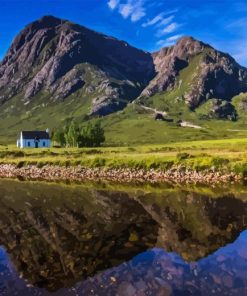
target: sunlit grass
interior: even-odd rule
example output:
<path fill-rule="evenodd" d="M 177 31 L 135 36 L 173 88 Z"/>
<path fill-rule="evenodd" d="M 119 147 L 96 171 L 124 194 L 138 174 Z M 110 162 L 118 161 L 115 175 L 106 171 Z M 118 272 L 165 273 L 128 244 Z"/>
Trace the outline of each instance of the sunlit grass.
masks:
<path fill-rule="evenodd" d="M 0 163 L 10 163 L 18 165 L 20 167 L 32 164 L 41 167 L 45 165 L 74 166 L 80 165 L 85 167 L 120 168 L 167 170 L 173 167 L 181 167 L 185 169 L 191 169 L 199 171 L 204 170 L 212 170 L 231 171 L 241 173 L 247 171 L 247 139 L 224 139 L 222 140 L 214 140 L 198 141 L 171 143 L 164 145 L 143 145 L 124 147 L 110 147 L 88 148 L 61 148 L 39 149 L 19 149 L 13 146 L 0 146 Z"/>

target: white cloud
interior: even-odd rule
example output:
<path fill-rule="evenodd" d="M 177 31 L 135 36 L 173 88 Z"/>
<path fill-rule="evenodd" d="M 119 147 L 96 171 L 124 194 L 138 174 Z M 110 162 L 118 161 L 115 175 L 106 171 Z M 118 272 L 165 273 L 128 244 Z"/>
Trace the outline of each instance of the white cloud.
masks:
<path fill-rule="evenodd" d="M 143 26 L 141 27 L 145 27 L 152 26 L 159 22 L 163 20 L 163 14 L 160 14 L 158 15 L 151 20 L 149 20 L 141 25 Z"/>
<path fill-rule="evenodd" d="M 173 14 L 179 11 L 179 9 L 177 8 L 169 10 L 168 10 L 163 13 L 164 16 L 167 15 Z"/>
<path fill-rule="evenodd" d="M 159 47 L 168 47 L 173 45 L 174 43 L 175 42 L 170 42 L 165 39 L 166 40 L 160 40 L 156 42 L 156 45 Z"/>
<path fill-rule="evenodd" d="M 116 9 L 119 4 L 119 0 L 109 0 L 107 4 L 108 4 L 109 8 L 112 10 Z"/>
<path fill-rule="evenodd" d="M 168 38 L 160 40 L 157 41 L 156 44 L 158 47 L 166 47 L 174 45 L 175 41 L 177 41 L 181 36 L 182 38 L 182 34 L 179 34 L 172 36 Z"/>
<path fill-rule="evenodd" d="M 108 7 L 112 10 L 114 10 L 118 7 L 118 11 L 124 19 L 126 19 L 130 18 L 131 21 L 134 22 L 138 21 L 146 15 L 146 10 L 145 5 L 144 5 L 147 0 L 125 0 L 124 2 L 120 0 L 109 0 L 107 3 Z"/>
<path fill-rule="evenodd" d="M 179 26 L 176 22 L 174 22 L 170 24 L 164 28 L 158 31 L 157 36 L 160 36 L 174 32 Z"/>
<path fill-rule="evenodd" d="M 159 27 L 164 26 L 168 24 L 173 20 L 175 16 L 173 15 L 170 16 L 166 18 L 163 18 L 161 22 L 158 23 L 158 25 Z"/>
<path fill-rule="evenodd" d="M 174 19 L 175 15 L 172 15 L 168 17 L 164 18 L 164 14 L 165 15 L 168 13 L 166 12 L 163 13 L 158 15 L 152 19 L 142 24 L 142 27 L 146 27 L 155 25 L 160 27 L 168 24 Z"/>
<path fill-rule="evenodd" d="M 128 18 L 132 13 L 133 12 L 133 8 L 131 4 L 129 3 L 125 4 L 120 5 L 119 11 L 120 13 L 123 17 L 124 18 Z"/>
<path fill-rule="evenodd" d="M 119 8 L 119 12 L 122 16 L 122 17 L 126 19 L 130 17 L 131 21 L 134 22 L 138 21 L 146 15 L 146 11 L 144 5 L 144 0 L 129 0 L 124 4 L 120 4 Z"/>
<path fill-rule="evenodd" d="M 172 36 L 166 39 L 168 42 L 173 42 L 177 40 L 181 37 L 182 37 L 182 34 L 178 34 L 173 36 Z"/>
<path fill-rule="evenodd" d="M 135 11 L 131 16 L 131 21 L 134 22 L 138 21 L 139 20 L 145 16 L 146 14 L 145 10 L 143 9 L 139 9 Z"/>

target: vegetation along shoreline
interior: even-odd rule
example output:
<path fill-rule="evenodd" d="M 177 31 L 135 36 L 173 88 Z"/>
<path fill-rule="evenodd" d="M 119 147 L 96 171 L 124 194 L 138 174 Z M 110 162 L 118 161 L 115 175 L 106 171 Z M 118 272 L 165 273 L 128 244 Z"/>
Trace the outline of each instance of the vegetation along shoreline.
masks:
<path fill-rule="evenodd" d="M 19 149 L 9 146 L 0 145 L 0 177 L 7 178 L 5 177 L 33 180 L 62 181 L 70 180 L 74 181 L 95 180 L 107 180 L 115 182 L 138 182 L 143 183 L 147 182 L 152 183 L 168 182 L 181 183 L 203 183 L 207 184 L 241 182 L 245 180 L 247 175 L 247 139 L 225 139 L 223 140 L 195 141 L 173 143 L 169 143 L 162 145 L 149 145 L 118 147 L 74 148 L 27 149 Z"/>

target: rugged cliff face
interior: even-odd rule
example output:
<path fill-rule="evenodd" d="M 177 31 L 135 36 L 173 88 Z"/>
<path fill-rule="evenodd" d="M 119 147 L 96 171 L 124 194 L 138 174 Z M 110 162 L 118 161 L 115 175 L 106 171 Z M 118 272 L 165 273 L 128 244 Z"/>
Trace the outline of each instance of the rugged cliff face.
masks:
<path fill-rule="evenodd" d="M 154 70 L 152 58 L 150 54 L 134 48 L 122 41 L 98 33 L 81 26 L 51 16 L 47 16 L 27 26 L 15 39 L 0 66 L 0 102 L 3 103 L 19 93 L 23 93 L 23 103 L 27 104 L 42 91 L 48 92 L 50 96 L 49 100 L 53 102 L 62 101 L 78 90 L 82 90 L 81 95 L 89 95 L 92 99 L 91 113 L 104 115 L 125 107 L 127 103 L 136 98 L 154 75 Z"/>
<path fill-rule="evenodd" d="M 175 46 L 164 48 L 153 54 L 154 62 L 157 74 L 153 80 L 149 84 L 141 95 L 148 97 L 158 93 L 184 88 L 182 92 L 183 98 L 188 105 L 193 109 L 199 106 L 203 102 L 212 98 L 227 100 L 240 93 L 247 91 L 247 69 L 241 66 L 229 55 L 218 51 L 208 45 L 189 37 L 184 37 L 179 40 Z M 186 75 L 181 75 L 182 69 Z"/>

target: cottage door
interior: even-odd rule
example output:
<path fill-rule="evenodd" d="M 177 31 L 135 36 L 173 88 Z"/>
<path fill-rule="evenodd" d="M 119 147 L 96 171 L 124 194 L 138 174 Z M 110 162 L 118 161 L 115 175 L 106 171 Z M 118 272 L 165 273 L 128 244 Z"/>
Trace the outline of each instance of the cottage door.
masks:
<path fill-rule="evenodd" d="M 35 148 L 38 148 L 38 141 L 35 141 Z"/>

